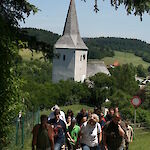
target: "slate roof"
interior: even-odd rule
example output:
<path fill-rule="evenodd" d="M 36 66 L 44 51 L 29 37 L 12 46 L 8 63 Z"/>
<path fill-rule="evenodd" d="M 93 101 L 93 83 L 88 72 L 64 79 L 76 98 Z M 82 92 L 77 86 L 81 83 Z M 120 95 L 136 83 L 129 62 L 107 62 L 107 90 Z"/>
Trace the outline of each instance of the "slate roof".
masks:
<path fill-rule="evenodd" d="M 80 35 L 79 30 L 77 17 L 75 4 L 75 0 L 71 0 L 70 3 L 67 15 L 65 24 L 63 33 L 62 37 L 60 37 L 54 46 L 56 48 L 60 48 L 77 49 L 86 50 L 88 49 L 84 42 L 83 41 Z"/>
<path fill-rule="evenodd" d="M 93 76 L 97 73 L 104 73 L 108 75 L 110 75 L 110 73 L 105 64 L 103 61 L 98 61 L 94 60 L 96 61 L 90 60 L 89 59 L 87 66 L 87 77 Z"/>

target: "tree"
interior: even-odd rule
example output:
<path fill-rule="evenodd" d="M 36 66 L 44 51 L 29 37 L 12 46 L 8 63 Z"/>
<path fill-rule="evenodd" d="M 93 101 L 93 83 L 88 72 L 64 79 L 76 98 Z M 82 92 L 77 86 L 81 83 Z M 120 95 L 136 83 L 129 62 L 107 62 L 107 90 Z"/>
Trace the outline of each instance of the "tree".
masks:
<path fill-rule="evenodd" d="M 91 99 L 92 104 L 93 104 L 99 107 L 100 109 L 103 102 L 104 103 L 106 99 L 110 94 L 112 84 L 112 80 L 111 80 L 110 76 L 107 75 L 103 73 L 97 73 L 97 74 L 89 78 L 90 81 L 92 85 L 91 87 L 91 91 L 92 95 L 91 94 L 92 101 Z"/>
<path fill-rule="evenodd" d="M 142 64 L 141 64 L 137 66 L 137 76 L 140 77 L 146 77 L 147 71 L 143 66 Z"/>
<path fill-rule="evenodd" d="M 36 12 L 37 8 L 29 3 L 25 0 L 1 0 L 0 5 L 0 29 L 1 27 L 0 34 L 0 71 L 1 69 L 0 76 L 0 128 L 0 149 L 1 149 L 7 144 L 8 140 L 9 129 L 11 122 L 13 119 L 17 114 L 17 113 L 21 107 L 22 103 L 21 94 L 20 87 L 21 83 L 16 72 L 16 68 L 14 68 L 15 64 L 15 59 L 17 55 L 19 49 L 18 48 L 19 44 L 16 40 L 17 34 L 16 35 L 18 25 L 18 21 L 24 21 L 25 17 L 25 16 L 29 16 L 31 12 Z"/>
<path fill-rule="evenodd" d="M 114 85 L 115 83 L 113 90 L 114 88 L 114 91 L 119 89 L 126 93 L 128 93 L 128 94 L 133 96 L 138 90 L 139 89 L 138 84 L 135 80 L 135 75 L 136 71 L 135 67 L 131 64 L 124 64 L 124 65 L 116 67 L 116 68 L 111 71 L 112 77 L 114 81 Z"/>
<path fill-rule="evenodd" d="M 133 12 L 135 16 L 137 15 L 141 16 L 140 17 L 142 21 L 142 16 L 146 11 L 146 13 L 150 13 L 150 1 L 148 0 L 132 0 L 134 1 L 128 0 L 110 0 L 111 5 L 114 7 L 116 8 L 114 9 L 118 9 L 118 7 L 122 4 L 124 5 L 127 12 L 127 14 L 132 14 Z M 97 3 L 98 0 L 95 0 L 94 10 L 97 12 L 98 11 L 99 11 Z M 87 0 L 83 0 L 85 1 Z"/>

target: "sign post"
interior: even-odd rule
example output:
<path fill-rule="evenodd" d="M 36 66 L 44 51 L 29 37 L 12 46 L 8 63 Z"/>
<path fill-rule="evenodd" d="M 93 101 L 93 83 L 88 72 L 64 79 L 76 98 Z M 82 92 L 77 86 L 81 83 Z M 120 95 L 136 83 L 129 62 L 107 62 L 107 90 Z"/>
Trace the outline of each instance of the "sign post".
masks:
<path fill-rule="evenodd" d="M 131 103 L 134 107 L 135 108 L 134 113 L 134 129 L 136 126 L 136 108 L 140 106 L 141 102 L 141 100 L 138 96 L 134 96 L 131 100 Z"/>

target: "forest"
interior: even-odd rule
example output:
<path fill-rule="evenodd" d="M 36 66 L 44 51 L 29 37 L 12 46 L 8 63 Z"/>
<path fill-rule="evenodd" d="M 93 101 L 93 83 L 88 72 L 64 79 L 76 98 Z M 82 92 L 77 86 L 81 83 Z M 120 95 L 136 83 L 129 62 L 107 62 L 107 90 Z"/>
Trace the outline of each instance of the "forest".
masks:
<path fill-rule="evenodd" d="M 83 38 L 84 41 L 88 47 L 89 48 L 88 59 L 101 59 L 105 57 L 110 57 L 114 56 L 114 51 L 118 51 L 129 52 L 133 53 L 138 56 L 142 58 L 145 61 L 150 62 L 150 44 L 147 43 L 143 41 L 136 39 L 119 38 L 113 37 L 101 37 L 97 38 Z M 30 28 L 22 28 L 20 34 L 21 39 L 24 41 L 28 41 L 28 45 L 30 49 L 33 49 L 40 50 L 47 54 L 46 56 L 50 58 L 51 59 L 53 55 L 53 47 L 55 43 L 60 36 L 61 35 L 56 34 L 52 32 L 40 29 Z"/>

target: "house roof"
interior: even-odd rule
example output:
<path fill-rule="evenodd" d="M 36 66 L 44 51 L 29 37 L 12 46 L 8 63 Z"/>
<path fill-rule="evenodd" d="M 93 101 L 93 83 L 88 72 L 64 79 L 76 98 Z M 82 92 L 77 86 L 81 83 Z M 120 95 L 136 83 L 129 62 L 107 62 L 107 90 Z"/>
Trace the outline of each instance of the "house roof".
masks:
<path fill-rule="evenodd" d="M 82 49 L 86 50 L 88 49 L 84 42 L 83 41 L 80 35 L 79 30 L 77 17 L 75 4 L 75 0 L 71 0 L 70 3 L 66 19 L 64 29 L 63 34 L 58 40 L 54 46 L 56 48 L 60 48 L 77 49 Z"/>
<path fill-rule="evenodd" d="M 87 77 L 93 76 L 97 73 L 106 73 L 104 74 L 110 75 L 110 73 L 105 64 L 104 61 L 89 60 L 87 66 Z"/>

